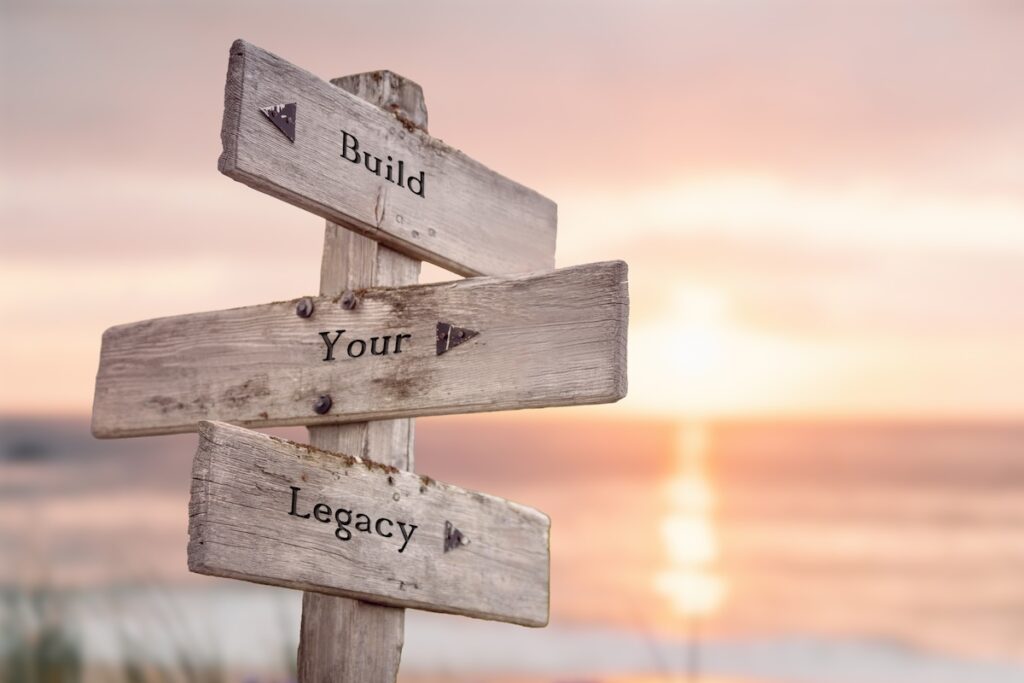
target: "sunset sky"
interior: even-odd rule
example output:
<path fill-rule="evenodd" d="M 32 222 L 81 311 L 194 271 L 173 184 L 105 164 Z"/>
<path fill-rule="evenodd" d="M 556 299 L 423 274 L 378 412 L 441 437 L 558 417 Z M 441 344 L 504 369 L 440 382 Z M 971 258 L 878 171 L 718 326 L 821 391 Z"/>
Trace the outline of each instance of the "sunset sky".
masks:
<path fill-rule="evenodd" d="M 396 2 L 4 2 L 0 27 L 0 75 L 6 97 L 0 146 L 0 413 L 12 414 L 88 413 L 102 330 L 114 324 L 159 316 L 266 302 L 312 293 L 318 281 L 323 220 L 229 180 L 216 171 L 228 46 L 241 36 L 324 78 L 385 67 L 418 81 L 425 88 L 432 134 L 559 203 L 559 266 L 621 257 L 631 265 L 630 394 L 615 411 L 632 415 L 792 415 L 1017 418 L 1024 416 L 1024 161 L 1023 6 L 1011 1 L 918 2 Z M 423 279 L 443 279 L 443 272 L 426 267 Z"/>

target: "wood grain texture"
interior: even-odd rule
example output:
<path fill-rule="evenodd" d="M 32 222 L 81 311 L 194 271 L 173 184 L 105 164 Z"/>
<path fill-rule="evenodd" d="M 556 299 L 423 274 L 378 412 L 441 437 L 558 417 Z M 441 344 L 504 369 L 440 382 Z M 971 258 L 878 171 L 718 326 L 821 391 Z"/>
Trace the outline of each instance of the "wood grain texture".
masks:
<path fill-rule="evenodd" d="M 344 310 L 335 297 L 316 297 L 314 315 L 304 319 L 295 315 L 296 301 L 165 318 L 111 328 L 104 334 L 93 412 L 93 434 L 104 438 L 191 431 L 201 419 L 215 419 L 249 426 L 306 425 L 403 417 L 613 402 L 626 393 L 627 269 L 623 262 L 605 262 L 522 276 L 469 279 L 439 284 L 361 290 L 355 310 Z M 479 335 L 439 356 L 436 352 L 435 333 L 439 321 L 479 331 Z M 371 357 L 372 338 L 408 334 L 399 353 Z M 348 358 L 343 345 L 354 339 L 366 340 L 367 351 L 359 358 Z M 335 337 L 338 330 L 345 330 L 335 348 L 335 360 L 325 361 L 326 345 L 320 331 Z M 314 414 L 312 406 L 321 395 L 331 395 L 334 405 L 326 415 Z"/>
<path fill-rule="evenodd" d="M 397 679 L 404 642 L 404 609 L 314 592 L 305 592 L 303 597 L 298 660 L 299 683 L 394 683 Z M 320 291 L 321 296 L 340 296 L 345 290 L 376 286 L 397 286 L 415 284 L 419 278 L 420 263 L 374 241 L 328 222 L 326 226 L 321 272 Z M 324 450 L 359 454 L 363 458 L 411 471 L 414 463 L 414 421 L 409 418 L 369 422 L 309 427 L 310 443 Z M 367 72 L 334 80 L 335 85 L 426 129 L 427 111 L 422 89 L 410 81 L 390 72 Z"/>
<path fill-rule="evenodd" d="M 298 655 L 298 683 L 393 683 L 397 680 L 404 639 L 404 609 L 309 591 L 303 593 L 300 641 Z"/>
<path fill-rule="evenodd" d="M 232 178 L 379 241 L 404 254 L 434 263 L 462 275 L 503 274 L 553 268 L 557 217 L 555 204 L 541 195 L 490 170 L 418 128 L 414 116 L 396 116 L 394 112 L 409 95 L 398 91 L 392 111 L 381 109 L 241 39 L 232 45 L 226 86 L 220 170 Z M 362 151 L 383 159 L 403 160 L 408 173 L 425 172 L 425 185 L 422 197 L 342 157 L 342 130 L 357 137 Z M 296 139 L 290 142 L 259 110 L 264 107 L 297 102 Z"/>
<path fill-rule="evenodd" d="M 331 84 L 397 116 L 407 127 L 414 126 L 426 132 L 428 128 L 428 114 L 422 87 L 410 79 L 387 70 L 377 70 L 330 79 Z"/>
<path fill-rule="evenodd" d="M 397 678 L 404 641 L 404 609 L 321 593 L 306 591 L 303 596 L 298 659 L 298 680 L 302 683 L 393 683 Z M 413 462 L 413 419 L 398 419 L 313 427 L 309 429 L 311 445 L 335 453 L 356 453 L 368 459 L 411 471 Z"/>
<path fill-rule="evenodd" d="M 404 641 L 404 609 L 315 592 L 304 592 L 298 658 L 299 683 L 393 683 L 397 678 Z M 320 291 L 323 296 L 339 296 L 345 290 L 378 285 L 385 286 L 414 284 L 418 279 L 420 263 L 339 226 L 328 222 L 326 226 Z M 323 450 L 353 454 L 405 470 L 413 470 L 414 421 L 409 418 L 315 426 L 309 429 L 310 444 Z"/>
<path fill-rule="evenodd" d="M 549 591 L 549 519 L 533 509 L 491 496 L 469 491 L 366 460 L 322 451 L 223 423 L 203 422 L 200 426 L 200 442 L 194 463 L 189 530 L 189 569 L 194 572 L 358 598 L 381 603 L 535 626 L 547 624 Z M 445 550 L 448 523 L 467 536 L 469 543 Z M 369 531 L 358 531 L 359 513 L 368 517 Z"/>

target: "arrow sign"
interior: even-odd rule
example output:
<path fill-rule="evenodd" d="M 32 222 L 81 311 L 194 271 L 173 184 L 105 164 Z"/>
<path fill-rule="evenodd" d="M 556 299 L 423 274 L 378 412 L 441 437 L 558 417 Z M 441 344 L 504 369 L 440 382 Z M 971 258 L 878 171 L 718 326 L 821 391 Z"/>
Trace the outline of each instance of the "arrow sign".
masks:
<path fill-rule="evenodd" d="M 292 142 L 295 142 L 297 103 L 290 103 L 261 108 L 261 112 Z"/>
<path fill-rule="evenodd" d="M 445 530 L 444 553 L 469 544 L 469 539 L 449 521 L 445 521 Z"/>
<path fill-rule="evenodd" d="M 193 431 L 200 420 L 215 419 L 249 426 L 308 425 L 430 415 L 614 402 L 626 393 L 627 269 L 623 262 L 605 262 L 516 277 L 475 278 L 440 284 L 360 290 L 338 298 L 321 297 L 158 319 L 111 328 L 104 333 L 93 409 L 93 433 L 101 438 Z"/>
<path fill-rule="evenodd" d="M 201 422 L 199 447 L 194 461 L 189 530 L 188 563 L 193 572 L 337 595 L 390 605 L 450 613 L 533 626 L 547 625 L 549 597 L 549 520 L 542 512 L 492 496 L 473 492 L 362 459 L 327 452 L 222 423 Z M 460 551 L 451 553 L 452 534 L 458 534 Z M 455 523 L 474 539 L 467 547 L 464 533 L 454 529 Z"/>
<path fill-rule="evenodd" d="M 241 39 L 232 45 L 225 94 L 220 170 L 232 178 L 383 243 L 414 258 L 426 260 L 463 275 L 504 274 L 554 268 L 556 206 L 551 200 L 494 172 L 409 123 Z M 293 114 L 301 110 L 303 119 L 301 135 L 295 135 Z M 279 114 L 267 114 L 285 103 Z"/>
<path fill-rule="evenodd" d="M 473 337 L 477 336 L 480 333 L 476 331 L 454 326 L 450 323 L 442 322 L 438 322 L 436 330 L 436 354 L 441 355 L 450 349 L 460 345 Z"/>

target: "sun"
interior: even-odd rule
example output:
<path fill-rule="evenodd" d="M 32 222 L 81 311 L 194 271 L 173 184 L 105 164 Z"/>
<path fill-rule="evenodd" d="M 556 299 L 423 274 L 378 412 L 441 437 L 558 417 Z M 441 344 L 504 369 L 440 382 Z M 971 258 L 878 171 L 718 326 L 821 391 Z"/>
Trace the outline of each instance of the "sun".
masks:
<path fill-rule="evenodd" d="M 685 381 L 710 376 L 721 370 L 725 359 L 724 351 L 729 333 L 727 327 L 728 303 L 723 293 L 711 287 L 690 285 L 676 289 L 674 294 L 670 314 L 672 349 L 670 363 L 674 372 Z"/>
<path fill-rule="evenodd" d="M 677 285 L 672 292 L 669 305 L 655 318 L 639 322 L 630 329 L 630 404 L 648 414 L 704 419 L 737 415 L 794 413 L 813 407 L 844 358 L 840 351 L 792 333 L 781 326 L 766 326 L 743 317 L 734 293 L 725 284 L 686 282 Z"/>

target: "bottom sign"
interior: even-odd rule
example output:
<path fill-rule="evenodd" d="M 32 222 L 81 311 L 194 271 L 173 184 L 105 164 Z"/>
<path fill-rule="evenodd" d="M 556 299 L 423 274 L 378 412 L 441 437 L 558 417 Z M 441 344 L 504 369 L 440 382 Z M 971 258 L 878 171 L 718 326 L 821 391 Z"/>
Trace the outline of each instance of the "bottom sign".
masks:
<path fill-rule="evenodd" d="M 365 601 L 476 617 L 532 626 L 545 626 L 549 616 L 549 519 L 540 511 L 492 496 L 466 490 L 363 459 L 324 451 L 219 422 L 201 422 L 199 447 L 194 461 L 190 513 L 188 559 L 190 571 L 360 599 Z"/>

